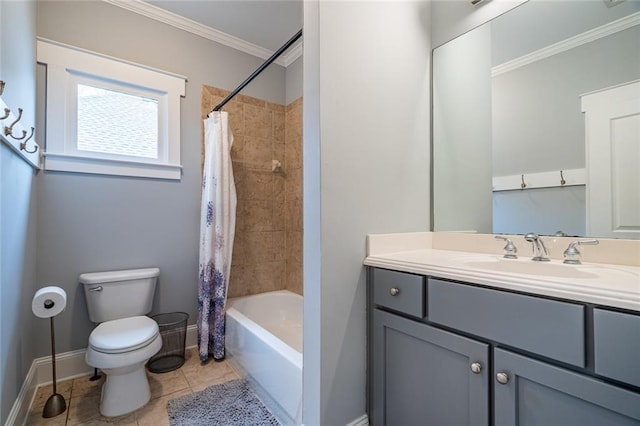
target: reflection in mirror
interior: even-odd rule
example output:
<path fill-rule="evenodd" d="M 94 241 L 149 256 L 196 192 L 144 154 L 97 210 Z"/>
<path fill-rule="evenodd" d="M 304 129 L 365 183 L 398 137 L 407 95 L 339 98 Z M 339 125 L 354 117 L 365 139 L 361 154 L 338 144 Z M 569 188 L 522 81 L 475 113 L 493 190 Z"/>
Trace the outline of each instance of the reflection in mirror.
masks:
<path fill-rule="evenodd" d="M 466 231 L 519 234 L 530 232 L 551 235 L 560 230 L 569 235 L 618 238 L 640 238 L 640 110 L 640 84 L 632 84 L 640 78 L 640 1 L 628 0 L 611 6 L 611 2 L 590 0 L 544 1 L 532 0 L 433 50 L 433 211 L 434 231 Z"/>

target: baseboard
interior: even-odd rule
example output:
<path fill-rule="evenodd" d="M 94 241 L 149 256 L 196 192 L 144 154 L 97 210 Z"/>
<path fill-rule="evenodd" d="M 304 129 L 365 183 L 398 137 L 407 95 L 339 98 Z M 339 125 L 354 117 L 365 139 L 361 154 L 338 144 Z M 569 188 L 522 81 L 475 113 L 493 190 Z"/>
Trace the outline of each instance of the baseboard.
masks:
<path fill-rule="evenodd" d="M 50 356 L 34 359 L 26 376 L 20 391 L 8 416 L 4 426 L 24 425 L 27 419 L 30 406 L 36 393 L 37 387 L 52 383 L 52 364 Z M 93 368 L 87 365 L 85 361 L 85 349 L 56 354 L 56 369 L 57 381 L 59 382 L 91 374 Z M 197 327 L 195 324 L 187 327 L 185 347 L 193 347 L 197 345 Z"/>
<path fill-rule="evenodd" d="M 346 425 L 347 426 L 367 426 L 369 425 L 368 416 L 364 413 L 362 416 L 354 420 Z"/>
<path fill-rule="evenodd" d="M 188 348 L 197 346 L 197 326 L 196 324 L 192 324 L 187 327 L 186 338 L 185 346 Z"/>
<path fill-rule="evenodd" d="M 34 361 L 31 365 L 22 386 L 10 412 L 9 413 L 4 426 L 25 425 L 28 415 L 29 408 L 36 392 L 37 384 L 37 368 Z"/>

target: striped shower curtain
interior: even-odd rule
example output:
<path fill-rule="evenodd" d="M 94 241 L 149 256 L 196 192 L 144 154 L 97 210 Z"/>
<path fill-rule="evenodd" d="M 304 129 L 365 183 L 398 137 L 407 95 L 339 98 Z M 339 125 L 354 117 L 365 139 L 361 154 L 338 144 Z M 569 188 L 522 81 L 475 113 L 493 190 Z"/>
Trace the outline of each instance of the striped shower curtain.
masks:
<path fill-rule="evenodd" d="M 201 209 L 199 267 L 198 314 L 198 343 L 200 361 L 206 361 L 210 355 L 218 361 L 225 357 L 225 309 L 234 241 L 237 200 L 230 153 L 233 142 L 233 136 L 229 128 L 227 112 L 214 111 L 204 120 L 205 134 L 205 157 L 203 173 Z"/>

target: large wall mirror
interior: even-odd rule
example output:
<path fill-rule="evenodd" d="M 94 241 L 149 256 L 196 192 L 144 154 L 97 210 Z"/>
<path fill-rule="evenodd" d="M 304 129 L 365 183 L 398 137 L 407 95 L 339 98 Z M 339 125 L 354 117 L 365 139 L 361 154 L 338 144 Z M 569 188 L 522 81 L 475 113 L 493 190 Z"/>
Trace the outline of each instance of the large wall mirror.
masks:
<path fill-rule="evenodd" d="M 640 0 L 531 0 L 433 50 L 433 230 L 520 234 L 531 232 L 549 236 L 561 231 L 567 235 L 618 238 L 640 238 L 640 72 Z"/>

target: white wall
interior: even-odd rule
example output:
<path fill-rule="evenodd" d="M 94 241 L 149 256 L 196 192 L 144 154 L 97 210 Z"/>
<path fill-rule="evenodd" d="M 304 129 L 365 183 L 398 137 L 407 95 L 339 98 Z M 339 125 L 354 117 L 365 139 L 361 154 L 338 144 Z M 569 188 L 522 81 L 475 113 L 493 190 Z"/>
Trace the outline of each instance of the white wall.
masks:
<path fill-rule="evenodd" d="M 202 124 L 201 115 L 201 91 L 203 83 L 231 91 L 258 67 L 263 60 L 103 2 L 37 2 L 39 36 L 187 76 L 186 96 L 181 103 L 181 154 L 183 173 L 181 181 L 173 181 L 79 174 L 47 172 L 38 177 L 38 281 L 55 284 L 67 289 L 69 306 L 58 322 L 57 349 L 61 352 L 85 348 L 88 336 L 93 327 L 88 318 L 84 297 L 77 281 L 79 273 L 106 270 L 158 266 L 161 272 L 152 313 L 182 311 L 190 314 L 189 324 L 195 323 L 197 306 L 198 260 Z M 244 94 L 283 104 L 285 100 L 285 72 L 281 66 L 273 64 L 244 90 Z M 33 331 L 33 339 L 38 342 L 38 357 L 47 353 L 47 329 L 39 328 Z"/>
<path fill-rule="evenodd" d="M 365 414 L 366 361 L 365 270 L 363 264 L 366 233 L 424 231 L 429 227 L 429 161 L 430 11 L 428 2 L 328 2 L 306 1 L 305 5 L 304 88 L 304 288 L 305 297 L 303 421 L 305 425 L 344 425 Z"/>

